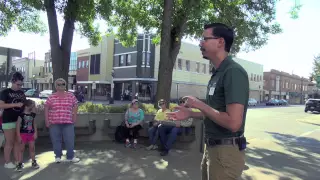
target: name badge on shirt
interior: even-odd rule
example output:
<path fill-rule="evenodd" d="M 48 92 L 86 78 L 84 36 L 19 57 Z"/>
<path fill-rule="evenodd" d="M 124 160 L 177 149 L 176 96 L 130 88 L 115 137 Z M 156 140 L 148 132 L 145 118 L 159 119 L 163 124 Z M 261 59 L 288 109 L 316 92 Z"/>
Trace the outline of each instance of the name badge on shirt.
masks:
<path fill-rule="evenodd" d="M 210 87 L 209 94 L 209 95 L 213 95 L 215 90 L 215 87 Z"/>

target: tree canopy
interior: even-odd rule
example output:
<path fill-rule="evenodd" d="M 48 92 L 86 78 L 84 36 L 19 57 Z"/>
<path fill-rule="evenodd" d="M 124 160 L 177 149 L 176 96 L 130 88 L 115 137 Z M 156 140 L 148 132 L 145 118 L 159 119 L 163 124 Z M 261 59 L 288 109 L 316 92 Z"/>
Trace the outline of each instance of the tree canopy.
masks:
<path fill-rule="evenodd" d="M 4 1 L 0 1 L 0 36 L 6 36 L 9 31 L 13 29 L 12 28 L 16 27 L 19 31 L 23 32 L 32 33 L 42 33 L 46 32 L 46 26 L 40 21 L 40 17 L 39 12 L 36 8 L 30 5 L 28 5 L 28 3 L 32 3 L 32 0 L 23 1 L 19 0 L 8 0 Z"/>
<path fill-rule="evenodd" d="M 44 23 L 40 21 L 39 14 L 40 10 L 46 12 L 47 16 L 50 37 L 50 41 L 53 75 L 54 80 L 58 78 L 63 78 L 68 82 L 68 76 L 70 60 L 70 56 L 75 26 L 77 24 L 81 34 L 89 39 L 89 43 L 93 45 L 97 45 L 101 39 L 101 35 L 97 25 L 93 25 L 96 19 L 105 19 L 107 22 L 112 11 L 112 0 L 53 0 L 7 0 L 0 2 L 0 12 L 4 12 L 0 16 L 0 35 L 5 35 L 14 27 L 18 27 L 19 30 L 23 32 L 31 32 L 40 33 L 45 32 L 46 29 Z M 64 19 L 64 23 L 61 37 L 60 39 L 57 18 L 57 14 L 61 14 Z"/>
<path fill-rule="evenodd" d="M 135 43 L 139 27 L 148 32 L 153 32 L 157 35 L 153 39 L 154 43 L 160 43 L 160 53 L 159 72 L 163 72 L 158 74 L 157 95 L 156 100 L 163 98 L 169 103 L 172 80 L 172 73 L 175 62 L 181 46 L 181 39 L 184 37 L 199 39 L 202 35 L 204 24 L 218 22 L 226 24 L 234 29 L 235 35 L 235 40 L 230 53 L 235 54 L 241 50 L 249 51 L 258 49 L 267 43 L 268 38 L 270 34 L 276 34 L 281 32 L 280 25 L 275 21 L 276 11 L 276 1 L 237 0 L 232 1 L 224 0 L 177 0 L 173 1 L 167 0 L 117 0 L 114 5 L 114 14 L 111 19 L 111 25 L 119 27 L 117 37 L 124 45 L 131 46 Z"/>
<path fill-rule="evenodd" d="M 315 56 L 313 60 L 313 67 L 312 72 L 310 76 L 311 81 L 312 80 L 316 80 L 318 75 L 319 77 L 320 75 L 320 54 L 316 56 Z"/>
<path fill-rule="evenodd" d="M 272 34 L 280 33 L 281 29 L 279 24 L 275 22 L 275 1 L 265 1 L 243 0 L 228 1 L 208 0 L 175 0 L 172 9 L 172 20 L 171 29 L 177 33 L 181 33 L 182 37 L 199 38 L 202 33 L 204 24 L 214 22 L 222 22 L 234 28 L 236 35 L 236 40 L 233 47 L 233 53 L 239 52 L 241 45 L 245 44 L 245 50 L 254 50 L 260 48 L 266 44 L 269 35 Z M 118 0 L 115 4 L 115 13 L 112 19 L 112 24 L 119 27 L 117 37 L 126 45 L 130 46 L 134 44 L 138 28 L 139 27 L 147 31 L 155 31 L 157 35 L 153 42 L 160 42 L 160 36 L 164 3 L 164 0 L 141 0 L 137 1 L 133 0 Z"/>

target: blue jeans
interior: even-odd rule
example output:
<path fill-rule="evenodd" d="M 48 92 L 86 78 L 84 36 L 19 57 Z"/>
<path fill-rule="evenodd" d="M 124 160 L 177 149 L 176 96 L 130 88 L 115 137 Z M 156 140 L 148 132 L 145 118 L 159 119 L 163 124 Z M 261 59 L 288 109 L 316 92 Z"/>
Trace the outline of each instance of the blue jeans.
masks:
<path fill-rule="evenodd" d="M 157 126 L 153 126 L 149 128 L 148 131 L 149 140 L 151 145 L 155 145 L 156 144 L 159 137 L 158 127 Z"/>
<path fill-rule="evenodd" d="M 67 151 L 67 159 L 70 160 L 74 158 L 74 143 L 75 135 L 74 128 L 74 124 L 51 124 L 49 128 L 51 140 L 53 146 L 53 150 L 56 158 L 61 158 L 62 154 L 62 137 Z"/>
<path fill-rule="evenodd" d="M 158 129 L 161 141 L 164 146 L 164 147 L 168 152 L 172 147 L 172 146 L 176 139 L 178 134 L 181 132 L 181 128 L 179 127 L 171 126 L 161 125 Z"/>

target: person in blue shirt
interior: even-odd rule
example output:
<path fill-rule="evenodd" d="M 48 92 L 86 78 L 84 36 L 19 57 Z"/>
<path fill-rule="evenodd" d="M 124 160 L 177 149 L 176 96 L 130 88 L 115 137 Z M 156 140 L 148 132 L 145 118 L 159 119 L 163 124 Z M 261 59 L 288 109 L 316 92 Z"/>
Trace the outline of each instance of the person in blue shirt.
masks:
<path fill-rule="evenodd" d="M 142 129 L 141 123 L 142 125 L 144 118 L 144 112 L 143 110 L 139 108 L 139 101 L 136 99 L 134 99 L 131 104 L 130 108 L 126 111 L 125 118 L 125 140 L 126 138 L 125 146 L 127 147 L 131 147 L 136 148 L 137 144 L 138 133 L 140 129 Z M 131 141 L 130 140 L 131 136 L 133 138 L 133 142 Z"/>

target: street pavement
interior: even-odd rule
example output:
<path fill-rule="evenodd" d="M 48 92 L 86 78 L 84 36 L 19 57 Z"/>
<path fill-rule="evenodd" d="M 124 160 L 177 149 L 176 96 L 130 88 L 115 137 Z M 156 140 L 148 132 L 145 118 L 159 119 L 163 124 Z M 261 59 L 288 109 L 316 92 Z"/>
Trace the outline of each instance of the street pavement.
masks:
<path fill-rule="evenodd" d="M 242 176 L 242 180 L 319 180 L 320 174 L 320 114 L 304 113 L 302 106 L 294 106 L 292 107 L 254 108 L 248 111 L 246 127 L 246 136 L 249 143 L 246 152 L 246 168 Z M 95 143 L 88 142 L 76 145 L 76 155 L 82 159 L 79 163 L 75 164 L 64 163 L 60 164 L 54 164 L 53 153 L 48 145 L 43 145 L 37 148 L 37 158 L 41 167 L 40 169 L 34 170 L 30 168 L 30 162 L 25 163 L 25 170 L 21 173 L 10 170 L 6 170 L 0 167 L 0 180 L 7 180 L 11 179 L 18 180 L 26 179 L 37 180 L 136 180 L 140 179 L 147 180 L 158 180 L 162 179 L 171 180 L 181 179 L 186 180 L 200 180 L 200 170 L 201 154 L 198 149 L 186 150 L 174 150 L 166 157 L 160 157 L 158 151 L 146 151 L 143 146 L 136 150 L 124 148 L 123 145 L 111 142 Z M 2 157 L 0 155 L 0 162 L 3 162 Z"/>

